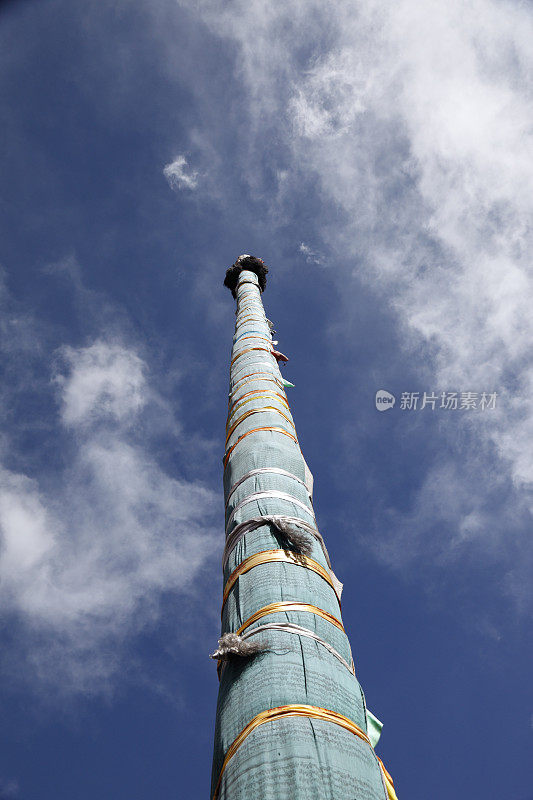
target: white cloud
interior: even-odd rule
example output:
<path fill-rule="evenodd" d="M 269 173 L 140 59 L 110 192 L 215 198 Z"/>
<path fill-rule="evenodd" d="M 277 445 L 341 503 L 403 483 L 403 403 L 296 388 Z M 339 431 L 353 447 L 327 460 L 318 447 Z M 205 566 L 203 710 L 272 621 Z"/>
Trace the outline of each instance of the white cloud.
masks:
<path fill-rule="evenodd" d="M 10 779 L 4 780 L 0 778 L 0 800 L 10 800 L 19 796 L 19 785 L 17 779 Z"/>
<path fill-rule="evenodd" d="M 119 345 L 97 340 L 92 346 L 79 350 L 66 346 L 62 352 L 71 369 L 68 378 L 60 374 L 57 379 L 62 387 L 62 420 L 65 425 L 70 426 L 89 424 L 99 417 L 110 418 L 119 421 L 137 414 L 146 402 L 148 391 L 144 373 L 145 365 L 137 354 Z"/>
<path fill-rule="evenodd" d="M 304 256 L 307 263 L 321 264 L 321 260 L 318 256 L 317 253 L 312 250 L 313 249 L 303 242 L 301 242 L 298 249 L 300 253 Z"/>
<path fill-rule="evenodd" d="M 74 437 L 76 448 L 59 477 L 40 481 L 0 467 L 0 595 L 4 612 L 16 616 L 29 638 L 27 658 L 39 680 L 64 691 L 93 691 L 108 686 L 122 665 L 121 648 L 130 635 L 158 616 L 158 605 L 166 593 L 193 592 L 196 579 L 211 557 L 220 498 L 207 488 L 166 473 L 150 451 L 149 440 L 136 432 L 141 414 L 158 396 L 148 385 L 146 364 L 131 347 L 100 339 L 87 347 L 63 349 L 67 369 L 58 379 L 61 395 L 61 422 Z M 144 418 L 144 429 L 151 422 Z"/>
<path fill-rule="evenodd" d="M 480 420 L 471 445 L 480 455 L 497 447 L 500 478 L 511 478 L 520 496 L 512 501 L 530 508 L 533 477 L 533 380 L 529 365 L 533 326 L 533 284 L 530 258 L 533 224 L 533 106 L 531 99 L 533 16 L 527 4 L 486 0 L 438 2 L 362 0 L 356 4 L 343 0 L 334 5 L 290 0 L 281 6 L 241 0 L 220 12 L 219 4 L 205 0 L 200 5 L 203 20 L 235 46 L 238 76 L 242 83 L 241 168 L 257 196 L 261 189 L 263 131 L 273 125 L 284 153 L 283 190 L 287 211 L 308 180 L 318 186 L 319 196 L 336 213 L 317 215 L 314 231 L 341 267 L 331 277 L 342 282 L 343 313 L 350 314 L 357 298 L 350 291 L 352 270 L 395 309 L 403 332 L 402 345 L 417 355 L 421 344 L 432 347 L 433 363 L 420 363 L 420 369 L 437 387 L 499 392 L 499 412 Z M 465 502 L 452 504 L 448 548 L 455 549 L 460 531 L 481 529 L 466 492 Z M 460 451 L 444 486 L 475 485 L 475 479 L 462 471 Z M 415 507 L 412 520 L 427 526 Z M 472 491 L 481 504 L 491 490 L 487 486 L 485 495 Z M 507 535 L 502 517 L 499 540 Z M 272 193 L 267 177 L 264 196 Z"/>
<path fill-rule="evenodd" d="M 188 163 L 186 157 L 182 155 L 178 155 L 173 161 L 164 167 L 163 173 L 168 182 L 170 187 L 175 190 L 187 189 L 192 190 L 196 189 L 198 184 L 198 171 L 188 171 Z"/>

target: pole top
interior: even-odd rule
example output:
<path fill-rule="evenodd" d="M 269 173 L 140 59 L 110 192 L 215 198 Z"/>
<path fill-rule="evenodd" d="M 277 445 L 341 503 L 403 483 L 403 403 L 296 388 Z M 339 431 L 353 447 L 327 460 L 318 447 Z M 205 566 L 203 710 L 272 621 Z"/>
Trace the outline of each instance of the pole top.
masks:
<path fill-rule="evenodd" d="M 232 266 L 227 269 L 224 281 L 224 285 L 231 290 L 233 297 L 236 298 L 236 292 L 239 275 L 243 270 L 247 270 L 256 274 L 258 278 L 260 290 L 263 292 L 266 287 L 266 275 L 269 269 L 261 259 L 248 254 L 244 254 L 239 256 Z"/>

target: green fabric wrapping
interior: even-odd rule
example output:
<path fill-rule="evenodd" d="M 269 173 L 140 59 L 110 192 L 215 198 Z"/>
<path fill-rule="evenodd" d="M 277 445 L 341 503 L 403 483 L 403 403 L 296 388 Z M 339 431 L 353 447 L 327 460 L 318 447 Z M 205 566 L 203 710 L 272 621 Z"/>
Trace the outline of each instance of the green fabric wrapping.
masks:
<path fill-rule="evenodd" d="M 290 717 L 264 723 L 250 733 L 226 765 L 219 785 L 218 800 L 311 800 L 386 800 L 387 793 L 376 757 L 370 744 L 328 720 Z M 217 786 L 224 759 L 232 743 L 257 714 L 275 707 L 297 704 L 320 707 L 346 716 L 375 741 L 380 722 L 367 714 L 363 693 L 353 672 L 316 639 L 285 630 L 265 630 L 246 640 L 265 645 L 265 651 L 250 658 L 233 656 L 222 663 L 216 723 L 211 796 Z M 224 471 L 224 491 L 226 501 L 233 487 L 253 470 L 276 467 L 290 474 L 257 473 L 247 477 L 231 493 L 225 515 L 228 536 L 241 523 L 270 514 L 297 518 L 316 528 L 310 492 L 312 480 L 297 442 L 277 431 L 263 430 L 246 435 L 231 452 Z M 255 613 L 273 603 L 290 601 L 311 604 L 341 620 L 340 600 L 331 585 L 317 573 L 294 563 L 263 563 L 239 576 L 222 608 L 222 633 L 235 632 Z M 252 397 L 231 418 L 232 425 L 244 412 L 272 405 L 292 421 L 291 414 L 274 392 L 285 397 L 284 381 L 275 358 L 263 350 L 251 350 L 235 359 L 230 371 L 230 405 Z M 247 348 L 270 348 L 262 337 L 272 340 L 254 273 L 243 271 L 239 277 L 237 319 L 232 358 Z M 291 610 L 274 612 L 253 621 L 245 632 L 268 623 L 292 623 L 313 632 L 331 647 L 350 665 L 353 660 L 347 635 L 327 619 L 309 611 Z M 224 586 L 235 569 L 253 554 L 285 548 L 288 544 L 272 523 L 259 524 L 238 539 L 228 554 L 224 572 Z M 269 409 L 251 414 L 239 423 L 228 440 L 226 452 L 246 433 L 258 428 L 280 428 L 295 436 L 295 430 L 285 418 Z M 312 536 L 310 557 L 329 571 L 327 559 L 319 541 Z M 246 499 L 259 492 L 268 493 L 243 504 Z"/>

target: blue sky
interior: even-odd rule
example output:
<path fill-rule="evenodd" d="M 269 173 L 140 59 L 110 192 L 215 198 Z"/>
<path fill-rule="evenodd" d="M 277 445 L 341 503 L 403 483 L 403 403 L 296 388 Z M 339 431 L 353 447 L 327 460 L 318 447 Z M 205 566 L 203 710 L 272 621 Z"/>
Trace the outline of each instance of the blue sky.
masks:
<path fill-rule="evenodd" d="M 303 451 L 315 477 L 315 507 L 338 576 L 344 583 L 343 616 L 369 706 L 385 725 L 378 752 L 395 778 L 400 798 L 532 800 L 533 701 L 531 683 L 533 416 L 531 350 L 532 14 L 525 3 L 490 0 L 324 2 L 289 0 L 283 3 L 152 0 L 14 0 L 0 4 L 0 90 L 3 109 L 0 212 L 0 390 L 1 800 L 207 797 L 218 679 L 210 653 L 219 633 L 223 515 L 221 460 L 234 304 L 222 281 L 226 269 L 242 251 L 262 257 L 271 268 L 264 304 L 290 361 L 284 373 L 296 385 L 289 397 Z M 497 392 L 496 408 L 484 410 L 401 409 L 401 392 Z M 373 398 L 380 388 L 397 396 L 395 408 L 379 414 Z"/>

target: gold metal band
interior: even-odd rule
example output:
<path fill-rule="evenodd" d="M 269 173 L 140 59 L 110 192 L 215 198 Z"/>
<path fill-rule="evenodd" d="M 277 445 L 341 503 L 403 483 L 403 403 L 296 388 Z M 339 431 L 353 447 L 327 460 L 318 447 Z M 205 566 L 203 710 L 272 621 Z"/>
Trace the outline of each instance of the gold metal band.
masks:
<path fill-rule="evenodd" d="M 243 376 L 236 381 L 231 390 L 235 390 L 235 386 L 242 381 L 245 383 L 253 380 L 256 381 L 266 381 L 273 382 L 277 384 L 279 388 L 283 388 L 283 384 L 273 373 L 269 372 L 257 372 L 253 373 L 249 373 Z M 270 376 L 267 378 L 252 378 L 256 375 L 263 375 Z M 230 395 L 230 402 L 232 398 L 232 395 Z M 251 380 L 244 380 L 248 378 Z"/>
<path fill-rule="evenodd" d="M 228 763 L 248 736 L 260 725 L 269 722 L 288 717 L 302 717 L 322 720 L 336 724 L 358 737 L 371 746 L 370 740 L 365 732 L 350 719 L 339 713 L 324 708 L 307 705 L 292 704 L 269 709 L 259 713 L 245 726 L 229 747 L 223 762 L 212 800 L 217 800 L 223 775 Z"/>
<path fill-rule="evenodd" d="M 262 311 L 264 315 L 264 310 L 262 304 L 253 302 L 247 302 L 236 309 L 236 314 L 237 320 L 244 315 L 249 312 L 250 313 L 257 312 L 260 316 Z M 266 315 L 262 318 L 266 320 Z"/>
<path fill-rule="evenodd" d="M 244 324 L 244 322 L 251 320 L 256 320 L 261 322 L 267 325 L 268 328 L 268 326 L 265 320 L 265 318 L 251 315 L 251 316 L 238 320 L 236 320 L 236 327 L 240 326 L 240 325 Z"/>
<path fill-rule="evenodd" d="M 335 588 L 329 572 L 320 564 L 310 557 L 287 550 L 274 549 L 259 552 L 248 557 L 233 571 L 225 585 L 223 593 L 222 606 L 222 612 L 229 594 L 240 576 L 246 573 L 255 567 L 263 564 L 280 562 L 302 567 L 310 570 L 317 574 L 330 585 L 334 592 Z M 340 607 L 340 602 L 336 594 Z"/>
<path fill-rule="evenodd" d="M 260 609 L 250 616 L 240 627 L 236 632 L 240 636 L 250 625 L 268 615 L 276 613 L 295 612 L 308 612 L 320 617 L 332 624 L 344 633 L 345 632 L 341 621 L 328 612 L 313 605 L 307 603 L 286 601 L 282 601 L 269 604 Z"/>
<path fill-rule="evenodd" d="M 225 446 L 227 446 L 229 439 L 237 427 L 250 416 L 256 413 L 267 411 L 273 413 L 277 413 L 282 416 L 295 431 L 295 427 L 291 419 L 278 408 L 271 406 L 265 406 L 258 408 L 249 410 L 243 413 L 232 425 L 228 431 L 225 442 Z"/>
<path fill-rule="evenodd" d="M 230 369 L 236 360 L 241 356 L 248 353 L 255 351 L 263 351 L 272 354 L 272 349 L 262 347 L 252 347 L 241 350 L 233 357 L 230 363 Z"/>
<path fill-rule="evenodd" d="M 395 790 L 393 780 L 390 774 L 386 769 L 381 759 L 376 755 L 376 757 L 379 763 L 387 792 L 388 800 L 398 800 Z"/>
<path fill-rule="evenodd" d="M 264 398 L 275 398 L 290 410 L 288 402 L 284 394 L 273 391 L 269 391 L 266 389 L 256 389 L 242 395 L 231 403 L 231 398 L 228 403 L 228 421 L 241 406 L 255 399 Z M 255 398 L 251 396 L 255 394 Z"/>
<path fill-rule="evenodd" d="M 260 335 L 245 335 L 247 336 L 242 336 L 236 341 L 243 341 L 247 339 L 260 339 L 272 344 L 272 340 L 266 337 L 264 337 Z"/>
<path fill-rule="evenodd" d="M 287 436 L 292 439 L 295 444 L 299 447 L 297 438 L 287 431 L 281 428 L 266 426 L 255 428 L 241 435 L 225 454 L 223 461 L 224 468 L 226 467 L 230 456 L 234 449 L 244 438 L 253 433 L 263 431 L 267 431 L 279 433 Z"/>

